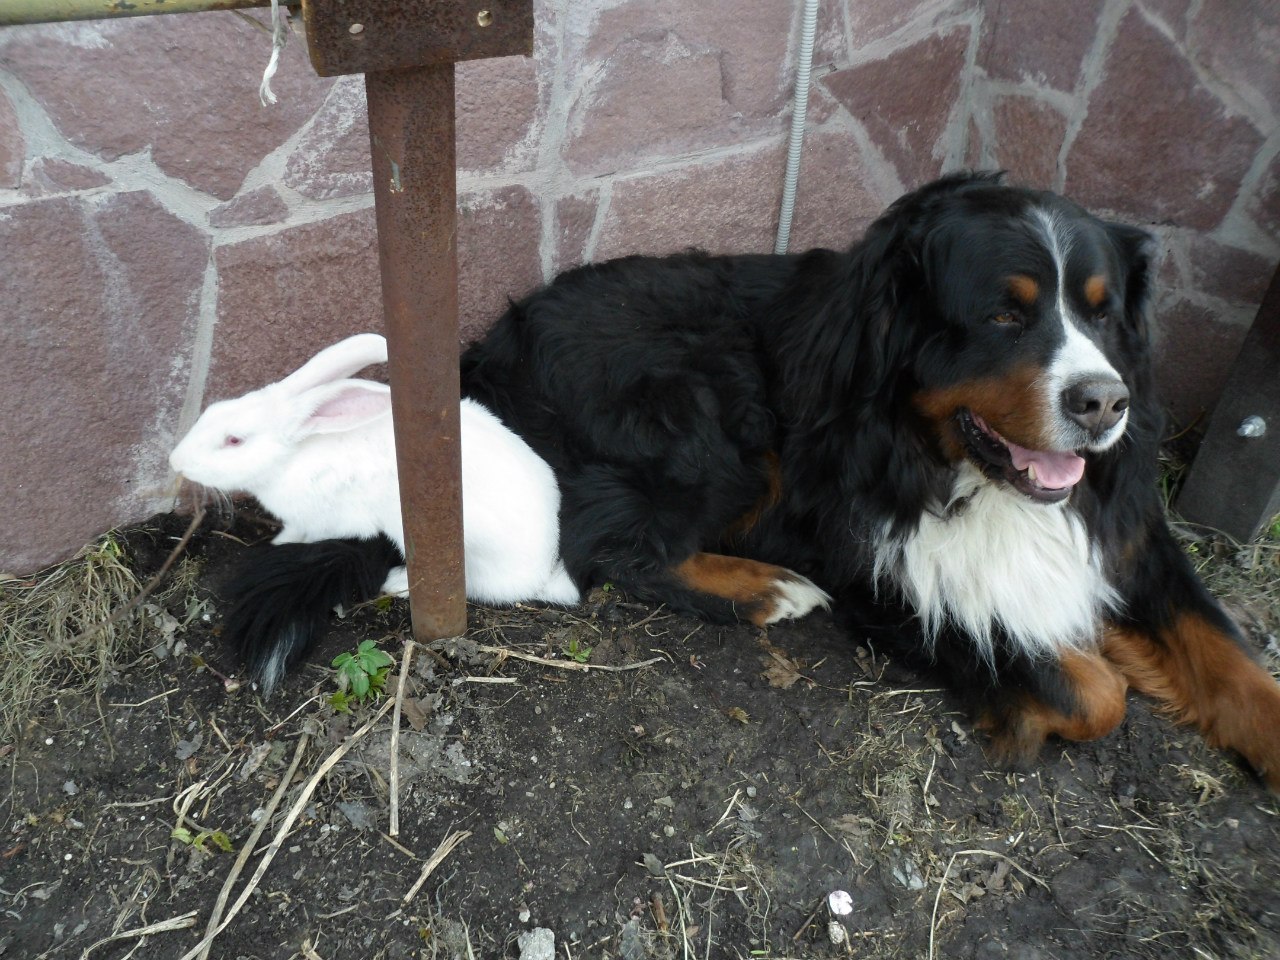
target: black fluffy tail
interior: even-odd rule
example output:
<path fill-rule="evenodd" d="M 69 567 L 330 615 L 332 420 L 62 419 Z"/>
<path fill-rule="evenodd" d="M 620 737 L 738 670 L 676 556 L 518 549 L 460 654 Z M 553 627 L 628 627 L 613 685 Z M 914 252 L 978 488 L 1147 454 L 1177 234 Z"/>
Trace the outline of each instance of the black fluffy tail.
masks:
<path fill-rule="evenodd" d="M 230 606 L 224 622 L 223 637 L 238 649 L 252 679 L 258 682 L 268 697 L 286 673 L 324 633 L 331 611 L 337 605 L 350 606 L 376 597 L 389 571 L 404 561 L 396 545 L 383 534 L 371 539 L 338 539 L 255 548 L 246 558 L 223 592 Z"/>

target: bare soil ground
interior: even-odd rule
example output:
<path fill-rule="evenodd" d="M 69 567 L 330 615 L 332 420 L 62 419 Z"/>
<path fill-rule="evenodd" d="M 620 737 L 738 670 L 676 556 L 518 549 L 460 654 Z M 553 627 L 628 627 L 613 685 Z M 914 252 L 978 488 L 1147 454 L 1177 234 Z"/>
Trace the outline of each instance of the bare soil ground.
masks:
<path fill-rule="evenodd" d="M 995 769 L 968 720 L 934 680 L 897 668 L 863 637 L 843 635 L 824 614 L 768 629 L 715 627 L 603 591 L 575 611 L 472 608 L 467 637 L 417 651 L 407 678 L 393 792 L 388 701 L 339 714 L 327 701 L 335 686 L 330 660 L 369 637 L 400 661 L 408 628 L 405 603 L 367 605 L 338 621 L 322 647 L 270 700 L 223 686 L 238 665 L 220 643 L 217 589 L 242 545 L 267 535 L 261 520 L 242 512 L 231 530 L 198 533 L 170 589 L 145 609 L 144 627 L 94 693 L 64 689 L 40 703 L 0 750 L 0 770 L 9 788 L 0 805 L 0 958 L 176 959 L 196 947 L 237 858 L 246 857 L 228 903 L 252 891 L 207 953 L 212 958 L 391 960 L 398 958 L 1025 958 L 1280 958 L 1280 805 L 1230 759 L 1134 699 L 1124 726 L 1100 743 L 1050 746 L 1034 770 Z M 1277 608 L 1248 585 L 1277 581 L 1276 547 L 1237 553 L 1207 540 L 1194 544 L 1218 588 L 1244 604 L 1260 649 L 1277 629 Z M 125 533 L 123 557 L 144 580 L 167 555 L 185 522 L 170 516 Z M 826 905 L 832 890 L 848 891 L 853 912 L 836 919 Z M 389 836 L 391 794 L 398 796 L 399 834 Z M 344 743 L 350 751 L 320 773 Z"/>

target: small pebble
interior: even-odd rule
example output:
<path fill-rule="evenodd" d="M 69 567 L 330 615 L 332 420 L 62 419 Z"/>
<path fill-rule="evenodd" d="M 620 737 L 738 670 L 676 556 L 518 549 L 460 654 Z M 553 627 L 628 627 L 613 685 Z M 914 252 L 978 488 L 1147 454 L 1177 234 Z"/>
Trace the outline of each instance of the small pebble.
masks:
<path fill-rule="evenodd" d="M 755 798 L 757 794 L 757 788 L 753 785 L 749 785 L 746 789 L 746 793 L 749 798 Z"/>
<path fill-rule="evenodd" d="M 669 838 L 673 837 L 675 834 L 675 828 L 671 825 L 666 825 L 663 829 L 665 836 Z"/>
<path fill-rule="evenodd" d="M 841 945 L 847 940 L 847 933 L 845 929 L 839 921 L 833 919 L 828 922 L 827 932 L 830 942 L 834 945 Z"/>

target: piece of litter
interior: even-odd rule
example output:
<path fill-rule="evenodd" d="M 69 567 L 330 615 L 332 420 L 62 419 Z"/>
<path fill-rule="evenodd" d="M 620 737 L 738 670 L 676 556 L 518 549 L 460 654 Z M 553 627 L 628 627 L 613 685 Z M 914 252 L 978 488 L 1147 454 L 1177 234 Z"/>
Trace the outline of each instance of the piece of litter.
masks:
<path fill-rule="evenodd" d="M 912 891 L 917 891 L 923 889 L 925 885 L 918 866 L 912 859 L 904 859 L 894 864 L 891 871 L 894 878 L 905 888 Z"/>
<path fill-rule="evenodd" d="M 835 890 L 828 895 L 827 904 L 832 914 L 839 916 L 849 915 L 853 909 L 853 901 L 851 896 L 847 891 L 841 890 Z"/>

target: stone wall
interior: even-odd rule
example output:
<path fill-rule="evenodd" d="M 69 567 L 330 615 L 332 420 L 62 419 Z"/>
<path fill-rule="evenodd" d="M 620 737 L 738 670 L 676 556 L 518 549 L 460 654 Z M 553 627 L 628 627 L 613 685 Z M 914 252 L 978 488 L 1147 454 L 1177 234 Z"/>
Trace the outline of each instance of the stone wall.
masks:
<path fill-rule="evenodd" d="M 270 40 L 243 16 L 219 13 L 0 30 L 0 490 L 0 571 L 23 572 L 63 556 L 105 529 L 167 507 L 171 482 L 164 455 L 206 402 L 276 378 L 340 335 L 381 326 L 362 81 L 314 77 L 299 37 L 287 48 L 275 86 L 281 102 L 264 109 L 255 92 Z M 1212 404 L 1280 252 L 1280 7 L 1268 0 L 823 0 L 793 246 L 843 245 L 898 194 L 947 169 L 1001 165 L 1019 182 L 1065 190 L 1090 207 L 1154 228 L 1163 242 L 1158 334 L 1165 392 L 1184 424 Z M 700 245 L 714 251 L 768 251 L 776 224 L 800 3 L 771 0 L 537 0 L 536 56 L 463 64 L 458 71 L 461 297 L 464 338 L 480 333 L 511 296 L 582 260 Z"/>

